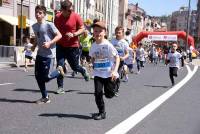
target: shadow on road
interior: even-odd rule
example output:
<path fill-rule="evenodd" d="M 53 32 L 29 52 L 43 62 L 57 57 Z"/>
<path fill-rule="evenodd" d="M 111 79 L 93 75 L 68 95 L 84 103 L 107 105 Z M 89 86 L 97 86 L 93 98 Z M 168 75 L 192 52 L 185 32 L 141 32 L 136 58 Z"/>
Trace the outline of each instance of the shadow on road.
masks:
<path fill-rule="evenodd" d="M 152 87 L 159 87 L 164 88 L 168 88 L 170 86 L 166 86 L 154 85 L 145 85 L 143 86 Z"/>
<path fill-rule="evenodd" d="M 0 98 L 0 102 L 4 102 L 17 103 L 35 103 L 35 101 L 23 100 L 10 99 L 4 98 Z"/>
<path fill-rule="evenodd" d="M 73 114 L 69 114 L 55 113 L 43 113 L 45 114 L 41 114 L 38 116 L 49 117 L 53 117 L 57 116 L 59 118 L 75 118 L 89 120 L 87 119 L 92 119 L 92 117 L 84 115 Z"/>
<path fill-rule="evenodd" d="M 41 93 L 40 92 L 39 88 L 38 90 L 34 89 L 26 89 L 22 88 L 18 88 L 13 90 L 14 91 L 24 92 L 28 91 L 26 92 L 30 92 L 39 93 L 37 92 Z M 55 91 L 48 91 L 48 93 L 54 93 L 55 95 Z"/>
<path fill-rule="evenodd" d="M 34 89 L 29 89 L 17 88 L 19 89 L 15 89 L 12 91 L 26 92 L 40 93 L 40 92 L 39 88 L 38 90 Z M 79 91 L 81 90 L 67 90 L 64 92 L 74 92 Z M 57 94 L 56 91 L 48 91 L 50 90 L 47 91 L 48 93 Z"/>
<path fill-rule="evenodd" d="M 64 77 L 74 79 L 84 79 L 84 78 L 80 76 L 81 77 L 77 76 L 73 76 L 67 75 Z"/>
<path fill-rule="evenodd" d="M 91 95 L 89 94 L 94 95 L 94 92 L 79 92 L 76 94 L 84 94 L 88 95 L 86 94 Z"/>

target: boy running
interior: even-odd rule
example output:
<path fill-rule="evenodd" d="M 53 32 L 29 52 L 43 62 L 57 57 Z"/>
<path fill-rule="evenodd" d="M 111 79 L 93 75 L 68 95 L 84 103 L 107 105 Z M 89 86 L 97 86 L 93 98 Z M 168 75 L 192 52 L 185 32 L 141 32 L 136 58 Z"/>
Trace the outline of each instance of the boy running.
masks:
<path fill-rule="evenodd" d="M 169 64 L 169 74 L 172 85 L 173 87 L 175 84 L 174 79 L 174 75 L 176 77 L 178 76 L 177 73 L 177 72 L 180 66 L 180 59 L 183 58 L 181 54 L 175 50 L 177 50 L 177 44 L 174 43 L 172 46 L 171 52 L 169 54 L 168 52 L 167 59 L 167 64 Z M 182 63 L 181 65 L 183 66 L 184 64 Z M 182 59 L 181 62 L 184 62 Z"/>
<path fill-rule="evenodd" d="M 130 47 L 128 47 L 129 55 L 127 59 L 125 59 L 124 69 L 125 71 L 125 77 L 124 82 L 128 82 L 128 72 L 133 73 L 133 64 L 135 63 L 135 59 L 136 55 L 134 50 Z"/>
<path fill-rule="evenodd" d="M 93 28 L 95 41 L 92 45 L 89 54 L 91 56 L 94 70 L 93 69 L 95 93 L 95 98 L 96 104 L 100 112 L 96 114 L 92 117 L 96 120 L 100 120 L 106 118 L 105 106 L 103 98 L 103 94 L 108 98 L 112 98 L 115 94 L 116 90 L 116 80 L 119 76 L 117 71 L 118 69 L 120 60 L 117 51 L 109 41 L 105 39 L 106 31 L 106 27 L 104 23 L 102 22 L 97 22 L 92 26 Z M 104 93 L 103 93 L 103 87 L 104 89 Z"/>
<path fill-rule="evenodd" d="M 37 24 L 36 22 L 32 27 L 35 34 L 36 40 L 36 41 L 32 49 L 34 50 L 37 45 L 38 47 L 38 49 L 36 57 L 35 66 L 35 77 L 41 92 L 42 96 L 42 98 L 36 101 L 37 104 L 50 103 L 50 100 L 48 95 L 47 94 L 45 83 L 61 75 L 61 74 L 64 75 L 64 73 L 61 66 L 57 68 L 59 69 L 52 71 L 56 54 L 56 44 L 55 44 L 62 36 L 53 23 L 45 21 L 46 9 L 44 6 L 39 5 L 35 7 L 35 16 L 37 20 Z"/>
<path fill-rule="evenodd" d="M 141 46 L 144 44 L 140 43 L 139 42 L 138 47 L 136 50 L 136 59 L 138 72 L 136 73 L 139 74 L 140 72 L 140 68 L 143 67 L 144 67 L 145 57 L 145 51 L 143 47 Z"/>
<path fill-rule="evenodd" d="M 112 39 L 111 42 L 118 52 L 120 59 L 120 63 L 118 71 L 118 72 L 120 75 L 124 64 L 124 60 L 128 58 L 129 54 L 128 48 L 129 46 L 128 42 L 125 40 L 124 35 L 124 28 L 120 26 L 119 26 L 115 28 L 115 32 L 116 38 Z"/>

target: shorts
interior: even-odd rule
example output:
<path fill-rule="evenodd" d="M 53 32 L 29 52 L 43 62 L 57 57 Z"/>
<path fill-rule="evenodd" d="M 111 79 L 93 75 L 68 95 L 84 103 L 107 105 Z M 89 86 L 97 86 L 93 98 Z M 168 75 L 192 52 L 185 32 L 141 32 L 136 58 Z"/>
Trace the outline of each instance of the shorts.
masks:
<path fill-rule="evenodd" d="M 169 67 L 169 72 L 170 76 L 174 76 L 177 77 L 178 76 L 177 71 L 178 73 L 178 67 Z"/>
<path fill-rule="evenodd" d="M 28 59 L 32 60 L 34 58 L 31 56 L 25 55 L 25 58 Z"/>
<path fill-rule="evenodd" d="M 130 73 L 133 73 L 133 66 L 135 65 L 131 64 L 126 64 L 125 62 L 125 64 L 128 68 Z"/>
<path fill-rule="evenodd" d="M 82 51 L 81 58 L 81 59 L 85 59 L 86 57 L 86 61 L 89 62 L 91 61 L 91 57 L 89 56 L 89 52 Z"/>

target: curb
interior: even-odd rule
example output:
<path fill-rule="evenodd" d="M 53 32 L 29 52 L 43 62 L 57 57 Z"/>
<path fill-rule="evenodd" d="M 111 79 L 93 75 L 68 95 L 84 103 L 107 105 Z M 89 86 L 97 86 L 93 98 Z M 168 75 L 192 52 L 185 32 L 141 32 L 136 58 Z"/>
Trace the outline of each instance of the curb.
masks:
<path fill-rule="evenodd" d="M 0 62 L 0 68 L 4 68 L 17 67 L 15 63 L 13 62 Z"/>

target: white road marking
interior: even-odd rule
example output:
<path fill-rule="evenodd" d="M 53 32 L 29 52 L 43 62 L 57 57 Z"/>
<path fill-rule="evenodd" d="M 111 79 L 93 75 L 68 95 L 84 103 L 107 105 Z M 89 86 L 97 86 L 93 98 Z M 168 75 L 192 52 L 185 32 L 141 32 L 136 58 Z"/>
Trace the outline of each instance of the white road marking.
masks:
<path fill-rule="evenodd" d="M 13 83 L 3 83 L 1 84 L 0 85 L 0 86 L 9 85 L 15 84 Z"/>
<path fill-rule="evenodd" d="M 107 132 L 104 134 L 124 134 L 128 132 L 129 130 L 135 126 L 147 116 L 157 108 L 168 99 L 173 95 L 188 81 L 189 81 L 196 72 L 198 68 L 198 66 L 195 66 L 192 72 L 187 64 L 186 66 L 188 71 L 188 72 L 186 77 L 173 87 L 159 97 L 154 100 L 138 111 L 125 120 L 123 121 Z"/>

